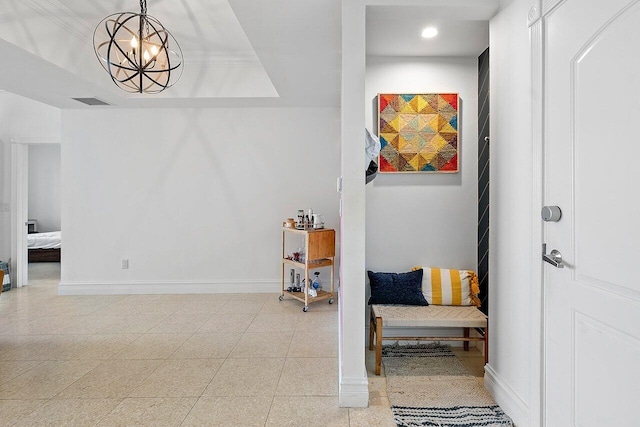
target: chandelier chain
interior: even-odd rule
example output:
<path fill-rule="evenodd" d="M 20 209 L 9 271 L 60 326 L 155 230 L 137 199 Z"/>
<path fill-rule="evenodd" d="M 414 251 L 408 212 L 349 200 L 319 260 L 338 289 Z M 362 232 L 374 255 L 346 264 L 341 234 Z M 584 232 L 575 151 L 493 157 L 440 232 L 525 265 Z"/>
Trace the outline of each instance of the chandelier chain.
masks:
<path fill-rule="evenodd" d="M 149 36 L 149 23 L 147 19 L 146 20 L 147 14 L 147 4 L 146 0 L 140 0 L 141 15 L 144 21 L 144 26 L 145 36 Z"/>

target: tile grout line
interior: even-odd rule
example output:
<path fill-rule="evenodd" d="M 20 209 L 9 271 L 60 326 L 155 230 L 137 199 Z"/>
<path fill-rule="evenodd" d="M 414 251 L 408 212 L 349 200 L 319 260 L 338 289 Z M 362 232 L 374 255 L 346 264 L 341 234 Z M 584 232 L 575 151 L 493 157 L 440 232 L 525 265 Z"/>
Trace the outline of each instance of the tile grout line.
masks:
<path fill-rule="evenodd" d="M 187 425 L 186 421 L 189 416 L 194 413 L 197 404 L 203 401 L 205 391 L 220 372 L 220 368 L 224 365 L 224 363 L 231 360 L 231 356 L 236 349 L 238 349 L 243 337 L 247 346 L 253 338 L 261 333 L 251 332 L 251 325 L 260 320 L 259 316 L 265 310 L 264 314 L 269 314 L 274 316 L 276 323 L 272 323 L 273 319 L 266 319 L 270 322 L 260 329 L 270 332 L 279 333 L 283 336 L 281 342 L 287 341 L 286 351 L 283 353 L 285 357 L 275 357 L 283 361 L 279 370 L 278 379 L 276 383 L 271 396 L 263 394 L 259 395 L 267 398 L 269 400 L 263 400 L 264 404 L 271 402 L 265 417 L 264 426 L 268 425 L 269 420 L 272 415 L 276 415 L 274 411 L 274 407 L 277 390 L 285 374 L 285 370 L 287 361 L 294 358 L 290 357 L 291 353 L 294 348 L 294 342 L 297 330 L 304 330 L 300 324 L 299 320 L 301 313 L 296 317 L 291 317 L 295 323 L 291 329 L 285 329 L 285 326 L 288 325 L 290 318 L 284 315 L 295 314 L 289 311 L 289 307 L 271 305 L 269 297 L 262 299 L 262 304 L 256 304 L 254 300 L 245 300 L 256 309 L 249 312 L 247 327 L 242 329 L 242 331 L 233 333 L 234 337 L 239 335 L 238 339 L 229 346 L 230 350 L 222 357 L 217 357 L 214 359 L 219 359 L 220 363 L 217 369 L 213 374 L 211 379 L 207 383 L 201 390 L 195 389 L 194 395 L 188 397 L 194 398 L 193 402 L 190 406 L 184 406 L 185 411 L 188 408 L 184 417 L 178 425 Z M 121 346 L 118 345 L 121 341 L 114 338 L 113 342 L 107 339 L 103 348 L 108 348 L 110 350 L 114 347 L 118 349 L 106 359 L 102 359 L 90 358 L 86 360 L 92 360 L 97 364 L 82 376 L 66 386 L 59 392 L 53 396 L 42 400 L 44 401 L 43 405 L 56 400 L 56 396 L 58 396 L 68 388 L 71 387 L 88 374 L 92 372 L 109 361 L 119 361 L 115 356 L 123 353 L 124 350 L 132 344 L 139 341 L 143 335 L 148 336 L 154 334 L 159 334 L 172 335 L 170 332 L 163 333 L 162 328 L 156 331 L 152 331 L 172 316 L 176 315 L 181 309 L 177 308 L 169 313 L 157 313 L 158 314 L 163 314 L 159 316 L 157 322 L 149 322 L 154 324 L 142 332 L 132 332 L 124 330 L 117 332 L 105 332 L 109 327 L 102 327 L 81 329 L 83 325 L 76 325 L 75 321 L 69 324 L 76 330 L 92 331 L 90 333 L 84 334 L 54 334 L 50 333 L 41 335 L 49 337 L 57 341 L 58 339 L 64 345 L 65 339 L 61 337 L 65 335 L 76 335 L 78 339 L 76 343 L 80 347 L 71 349 L 68 351 L 61 351 L 55 357 L 60 360 L 69 361 L 73 363 L 77 360 L 83 360 L 76 357 L 81 358 L 85 356 L 83 343 L 86 343 L 90 337 L 96 337 L 107 334 L 115 337 L 122 336 L 122 340 L 127 342 Z M 126 396 L 112 399 L 116 404 L 112 409 L 105 414 L 96 415 L 96 424 L 98 424 L 115 411 L 127 399 L 133 398 L 132 395 L 137 388 L 155 374 L 158 373 L 161 367 L 173 361 L 201 359 L 208 360 L 212 358 L 206 357 L 209 352 L 199 353 L 200 357 L 194 358 L 174 358 L 179 351 L 183 349 L 187 341 L 200 334 L 203 327 L 208 321 L 208 320 L 201 325 L 186 334 L 177 333 L 184 336 L 184 340 L 176 347 L 167 354 L 166 357 L 147 359 L 122 359 L 122 361 L 127 360 L 157 360 L 158 364 L 150 370 L 150 372 L 138 381 L 136 385 L 132 386 Z M 134 301 L 139 296 L 130 296 L 115 301 L 111 301 L 103 307 L 95 310 L 91 310 L 91 313 L 81 315 L 87 322 L 99 316 L 94 313 L 101 312 L 106 315 L 110 312 L 105 308 L 112 305 L 115 309 L 119 301 Z M 231 301 L 243 301 L 242 295 L 237 295 L 218 306 L 215 311 L 207 312 L 209 321 L 215 314 L 217 314 Z M 315 388 L 309 391 L 308 397 L 320 396 L 325 397 L 335 397 L 336 393 L 326 394 L 318 394 Z M 250 351 L 240 358 L 256 359 L 271 359 L 271 357 L 253 357 L 253 353 Z M 41 365 L 47 361 L 38 360 L 36 364 L 27 371 Z M 63 308 L 54 307 L 51 312 L 62 313 Z M 96 353 L 91 351 L 93 343 L 89 343 L 88 347 L 89 353 L 85 353 L 89 355 Z M 123 337 L 128 335 L 135 336 L 130 342 Z M 314 359 L 318 357 L 308 356 L 306 357 L 299 357 L 296 359 Z M 282 396 L 292 401 L 293 395 Z M 211 329 L 210 333 L 218 333 L 219 329 Z M 313 329 L 313 322 L 309 323 L 305 321 L 305 324 L 310 324 L 309 328 Z M 265 343 L 256 348 L 264 350 Z M 55 331 L 63 331 L 65 327 L 59 327 Z M 91 398 L 87 400 L 100 400 L 103 398 Z M 162 346 L 158 349 L 162 351 L 167 348 Z M 173 324 L 167 324 L 167 328 L 172 328 Z M 347 422 L 352 423 L 348 414 Z M 37 408 L 29 413 L 31 414 L 39 409 Z M 334 316 L 336 315 L 335 310 L 331 310 Z M 67 317 L 72 318 L 68 316 L 61 315 L 62 318 Z M 126 322 L 122 325 L 123 328 L 127 325 Z M 263 343 L 271 340 L 261 340 Z M 336 357 L 330 357 L 327 359 L 336 359 Z M 138 353 L 132 353 L 131 356 L 134 356 Z M 235 303 L 239 306 L 243 303 Z M 69 310 L 75 310 L 71 306 Z M 259 396 L 248 396 L 252 398 Z M 129 314 L 123 311 L 122 314 Z M 68 400 L 78 400 L 76 399 L 65 399 Z M 83 323 L 78 320 L 78 324 Z M 273 328 L 274 324 L 278 327 Z M 78 303 L 82 304 L 82 300 Z M 141 301 L 145 300 L 142 297 Z M 322 310 L 319 313 L 326 311 Z M 152 400 L 152 397 L 147 398 Z M 128 415 L 124 414 L 125 418 Z M 165 307 L 161 307 L 163 310 Z M 269 347 L 269 343 L 266 346 Z M 84 400 L 86 399 L 78 398 Z"/>

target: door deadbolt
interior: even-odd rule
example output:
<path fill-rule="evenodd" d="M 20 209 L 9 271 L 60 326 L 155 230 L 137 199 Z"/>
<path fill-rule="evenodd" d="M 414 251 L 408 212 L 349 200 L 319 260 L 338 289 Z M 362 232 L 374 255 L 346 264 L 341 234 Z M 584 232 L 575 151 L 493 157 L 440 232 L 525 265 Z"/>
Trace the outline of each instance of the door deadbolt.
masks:
<path fill-rule="evenodd" d="M 561 209 L 557 206 L 544 206 L 541 211 L 541 216 L 544 222 L 557 222 L 561 219 L 562 215 Z"/>

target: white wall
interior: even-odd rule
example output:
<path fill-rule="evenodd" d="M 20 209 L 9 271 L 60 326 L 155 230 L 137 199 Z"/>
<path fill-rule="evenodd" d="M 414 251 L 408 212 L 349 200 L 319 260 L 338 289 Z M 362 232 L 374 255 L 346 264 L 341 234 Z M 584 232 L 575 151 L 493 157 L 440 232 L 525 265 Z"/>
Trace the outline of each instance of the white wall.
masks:
<path fill-rule="evenodd" d="M 365 1 L 342 1 L 342 43 L 341 138 L 341 171 L 342 175 L 341 210 L 341 262 L 340 278 L 344 285 L 340 289 L 339 322 L 339 404 L 343 407 L 367 407 L 369 398 L 368 383 L 365 365 L 365 308 L 363 302 L 365 295 L 365 238 L 366 234 L 365 217 L 366 204 L 363 172 L 365 160 L 363 133 L 365 114 L 362 106 L 365 90 L 364 86 L 366 62 L 365 54 L 366 48 Z"/>
<path fill-rule="evenodd" d="M 458 93 L 460 101 L 459 110 L 459 172 L 454 174 L 378 174 L 375 180 L 366 186 L 366 265 L 369 270 L 404 272 L 417 265 L 444 267 L 476 270 L 477 263 L 477 58 L 443 57 L 420 58 L 412 57 L 368 57 L 367 61 L 366 78 L 366 108 L 367 126 L 377 134 L 377 106 L 375 98 L 378 93 Z"/>
<path fill-rule="evenodd" d="M 0 259 L 6 260 L 10 257 L 11 231 L 11 176 L 13 166 L 11 162 L 11 143 L 13 139 L 23 143 L 36 142 L 40 143 L 47 142 L 60 142 L 60 110 L 56 108 L 7 92 L 0 91 Z"/>
<path fill-rule="evenodd" d="M 56 231 L 60 229 L 60 186 L 61 164 L 61 144 L 35 144 L 29 146 L 29 170 L 28 183 L 29 187 L 28 212 L 29 219 L 37 219 L 38 232 Z"/>
<path fill-rule="evenodd" d="M 531 334 L 536 332 L 532 320 L 532 290 L 541 285 L 532 281 L 532 221 L 539 221 L 539 206 L 532 206 L 533 173 L 532 160 L 533 150 L 531 132 L 531 82 L 529 36 L 527 21 L 530 3 L 523 0 L 515 0 L 491 21 L 490 42 L 491 161 L 490 278 L 489 306 L 490 332 L 489 365 L 486 370 L 485 383 L 492 391 L 497 401 L 514 420 L 518 426 L 538 425 L 530 422 L 531 403 L 537 398 L 531 394 L 531 372 L 535 372 L 536 366 Z"/>
<path fill-rule="evenodd" d="M 281 225 L 285 218 L 295 216 L 297 209 L 310 207 L 324 215 L 328 227 L 338 228 L 338 196 L 335 183 L 339 172 L 340 129 L 338 108 L 240 108 L 230 109 L 64 110 L 63 117 L 62 225 L 65 235 L 60 293 L 277 291 L 281 273 Z M 129 260 L 129 270 L 120 269 L 123 258 Z"/>
<path fill-rule="evenodd" d="M 11 142 L 11 138 L 29 138 L 52 139 L 60 139 L 60 110 L 54 107 L 26 98 L 8 92 L 0 91 L 0 138 L 6 143 Z"/>

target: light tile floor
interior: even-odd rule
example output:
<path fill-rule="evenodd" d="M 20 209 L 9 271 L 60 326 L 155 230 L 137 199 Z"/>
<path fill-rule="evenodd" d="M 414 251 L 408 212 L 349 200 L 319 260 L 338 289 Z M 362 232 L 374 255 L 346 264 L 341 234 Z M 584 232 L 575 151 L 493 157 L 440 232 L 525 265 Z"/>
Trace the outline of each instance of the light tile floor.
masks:
<path fill-rule="evenodd" d="M 317 303 L 310 306 L 309 312 L 303 314 L 300 302 L 292 300 L 278 301 L 277 294 L 139 295 L 98 296 L 58 296 L 59 263 L 30 264 L 30 286 L 0 294 L 0 426 L 346 426 L 394 426 L 385 387 L 385 377 L 373 375 L 373 352 L 367 351 L 370 397 L 369 408 L 348 409 L 338 407 L 337 304 Z M 482 375 L 482 358 L 477 350 L 468 353 L 460 352 L 461 360 L 478 375 Z"/>

